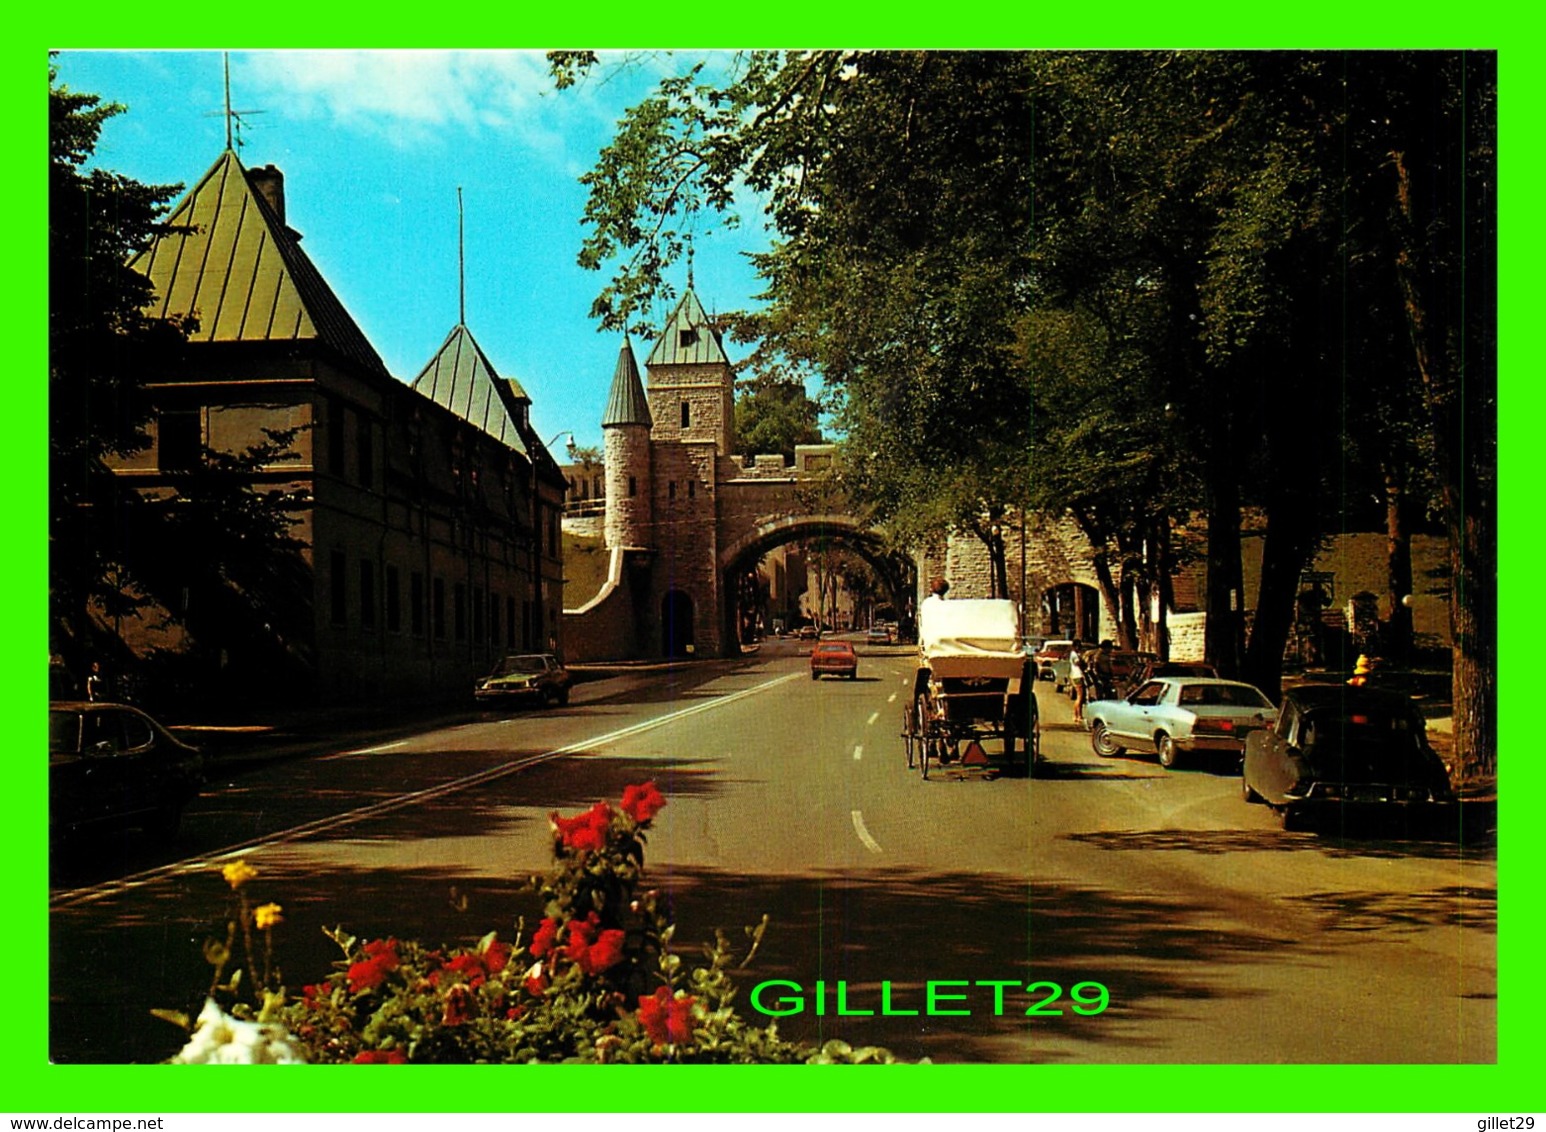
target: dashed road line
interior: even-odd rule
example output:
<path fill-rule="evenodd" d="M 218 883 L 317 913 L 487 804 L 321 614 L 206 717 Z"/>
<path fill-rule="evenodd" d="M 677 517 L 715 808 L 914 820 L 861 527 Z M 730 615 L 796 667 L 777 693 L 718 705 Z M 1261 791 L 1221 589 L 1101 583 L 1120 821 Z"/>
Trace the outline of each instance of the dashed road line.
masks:
<path fill-rule="evenodd" d="M 853 751 L 853 758 L 855 762 L 861 760 L 864 749 L 862 745 L 856 745 Z"/>
<path fill-rule="evenodd" d="M 875 724 L 879 717 L 879 712 L 877 711 L 870 715 L 867 721 L 867 726 L 871 726 Z"/>

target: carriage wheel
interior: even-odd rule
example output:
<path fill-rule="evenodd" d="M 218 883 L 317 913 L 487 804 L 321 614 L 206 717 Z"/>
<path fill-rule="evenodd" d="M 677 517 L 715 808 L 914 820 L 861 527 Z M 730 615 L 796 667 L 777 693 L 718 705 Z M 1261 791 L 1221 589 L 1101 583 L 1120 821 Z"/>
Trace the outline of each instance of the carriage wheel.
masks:
<path fill-rule="evenodd" d="M 927 736 L 921 741 L 920 752 L 920 767 L 922 779 L 927 780 L 929 776 L 929 766 L 931 759 L 937 764 L 939 760 L 939 751 L 938 746 L 939 740 L 935 737 Z"/>
<path fill-rule="evenodd" d="M 915 762 L 915 753 L 914 746 L 917 741 L 916 726 L 916 715 L 914 706 L 910 706 L 904 709 L 902 732 L 907 759 L 907 766 L 909 770 L 913 769 Z"/>

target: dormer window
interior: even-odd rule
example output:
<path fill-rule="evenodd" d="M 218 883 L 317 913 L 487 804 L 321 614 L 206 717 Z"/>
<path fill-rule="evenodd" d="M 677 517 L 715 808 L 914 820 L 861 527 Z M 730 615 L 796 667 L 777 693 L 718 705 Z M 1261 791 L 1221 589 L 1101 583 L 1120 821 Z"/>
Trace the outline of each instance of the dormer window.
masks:
<path fill-rule="evenodd" d="M 685 349 L 696 345 L 698 340 L 698 330 L 695 328 L 686 328 L 679 330 L 679 348 Z"/>

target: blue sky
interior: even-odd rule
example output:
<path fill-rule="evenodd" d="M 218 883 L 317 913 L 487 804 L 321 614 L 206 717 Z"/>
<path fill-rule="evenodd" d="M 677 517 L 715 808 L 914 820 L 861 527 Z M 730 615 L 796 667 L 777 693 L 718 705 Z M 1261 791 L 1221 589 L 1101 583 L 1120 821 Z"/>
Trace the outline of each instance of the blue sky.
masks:
<path fill-rule="evenodd" d="M 629 70 L 555 92 L 540 51 L 232 51 L 230 61 L 232 105 L 244 115 L 239 153 L 248 168 L 273 163 L 286 175 L 287 222 L 305 237 L 302 244 L 396 377 L 411 381 L 458 321 L 457 188 L 463 189 L 466 232 L 466 322 L 501 375 L 518 379 L 532 399 L 532 417 L 544 440 L 571 429 L 580 445 L 601 444 L 600 419 L 622 337 L 600 332 L 587 313 L 605 275 L 577 267 L 586 190 L 579 183 L 621 116 L 671 63 L 665 56 L 640 55 Z M 56 59 L 61 83 L 127 106 L 103 131 L 96 163 L 144 182 L 193 184 L 226 146 L 222 57 L 218 51 L 64 51 Z M 759 288 L 743 252 L 764 247 L 767 238 L 753 209 L 737 231 L 700 231 L 695 247 L 695 289 L 710 312 L 747 307 Z M 634 342 L 641 364 L 649 344 Z M 669 312 L 653 312 L 657 326 Z"/>

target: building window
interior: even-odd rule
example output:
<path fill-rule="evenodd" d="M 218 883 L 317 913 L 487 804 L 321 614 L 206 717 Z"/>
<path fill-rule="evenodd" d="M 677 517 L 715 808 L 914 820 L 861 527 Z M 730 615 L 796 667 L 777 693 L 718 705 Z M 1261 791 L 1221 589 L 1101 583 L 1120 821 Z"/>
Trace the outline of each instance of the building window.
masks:
<path fill-rule="evenodd" d="M 490 647 L 497 649 L 499 645 L 501 607 L 500 596 L 492 591 L 489 595 L 489 607 L 488 632 Z"/>
<path fill-rule="evenodd" d="M 388 565 L 385 569 L 385 577 L 386 627 L 389 632 L 401 632 L 400 584 L 399 571 L 395 566 Z"/>
<path fill-rule="evenodd" d="M 628 495 L 633 498 L 637 493 L 637 484 L 635 476 L 631 475 L 628 478 Z"/>
<path fill-rule="evenodd" d="M 681 412 L 681 427 L 684 429 L 690 427 L 691 420 L 690 403 L 684 400 L 681 404 L 680 408 Z"/>
<path fill-rule="evenodd" d="M 696 481 L 692 480 L 688 481 L 688 495 L 690 499 L 695 497 L 695 491 Z"/>
<path fill-rule="evenodd" d="M 548 510 L 548 524 L 549 556 L 555 558 L 560 555 L 560 527 L 558 510 L 556 508 Z"/>
<path fill-rule="evenodd" d="M 376 623 L 376 605 L 374 563 L 369 560 L 361 560 L 359 566 L 360 598 L 360 624 L 363 629 L 374 630 Z"/>
<path fill-rule="evenodd" d="M 341 477 L 345 470 L 345 408 L 339 401 L 331 399 L 326 402 L 327 422 L 327 436 L 329 471 Z"/>
<path fill-rule="evenodd" d="M 374 478 L 373 427 L 371 420 L 363 415 L 358 417 L 357 434 L 358 477 L 361 484 L 367 487 L 373 486 Z"/>
<path fill-rule="evenodd" d="M 698 338 L 698 332 L 696 328 L 687 328 L 679 330 L 679 348 L 688 348 L 696 345 Z"/>
<path fill-rule="evenodd" d="M 672 500 L 676 499 L 676 490 L 677 488 L 676 481 L 673 480 L 668 483 L 668 498 Z"/>
<path fill-rule="evenodd" d="M 342 550 L 333 550 L 330 555 L 330 598 L 331 620 L 334 625 L 343 625 L 347 624 L 346 607 L 346 556 Z"/>
<path fill-rule="evenodd" d="M 454 585 L 453 604 L 454 636 L 455 641 L 462 641 L 466 639 L 467 631 L 466 617 L 467 613 L 467 588 L 465 584 L 459 582 Z"/>
<path fill-rule="evenodd" d="M 445 604 L 445 593 L 444 580 L 439 577 L 435 577 L 432 582 L 432 605 L 431 616 L 434 638 L 444 640 L 446 633 Z"/>
<path fill-rule="evenodd" d="M 423 574 L 418 572 L 412 572 L 410 578 L 410 610 L 411 630 L 413 635 L 421 637 L 425 634 L 425 591 Z"/>
<path fill-rule="evenodd" d="M 161 413 L 158 422 L 158 465 L 163 470 L 182 470 L 194 467 L 199 461 L 203 446 L 201 411 L 197 410 L 178 410 Z"/>
<path fill-rule="evenodd" d="M 474 586 L 472 593 L 472 631 L 474 644 L 482 644 L 484 637 L 484 593 L 481 587 Z"/>

